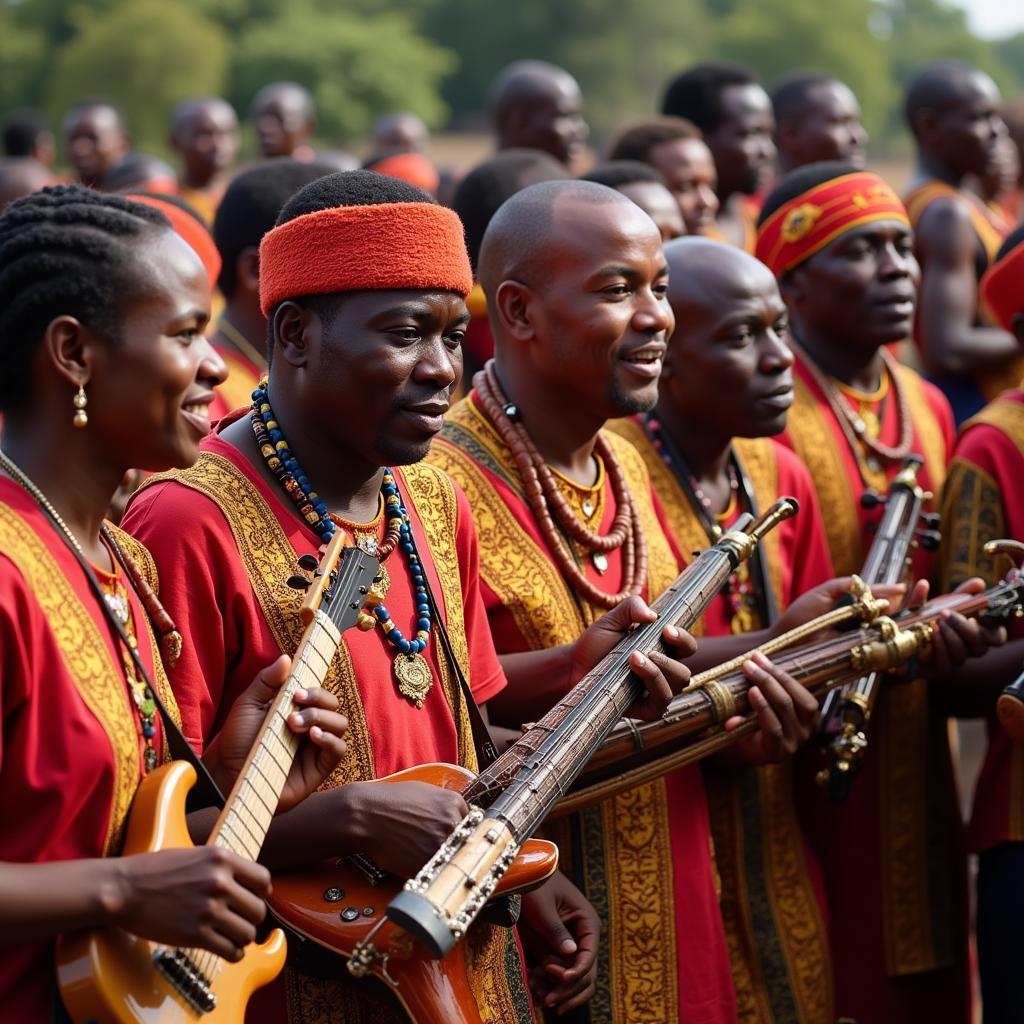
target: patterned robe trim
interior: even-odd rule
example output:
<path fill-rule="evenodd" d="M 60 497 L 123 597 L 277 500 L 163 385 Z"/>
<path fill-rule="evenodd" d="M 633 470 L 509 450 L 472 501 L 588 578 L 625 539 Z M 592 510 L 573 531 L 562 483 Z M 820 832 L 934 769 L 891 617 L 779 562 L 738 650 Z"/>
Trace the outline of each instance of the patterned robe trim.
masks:
<path fill-rule="evenodd" d="M 954 198 L 963 203 L 968 212 L 972 228 L 989 264 L 994 261 L 1000 247 L 1013 226 L 998 209 L 943 182 L 931 181 L 923 184 L 907 195 L 905 202 L 911 222 L 915 229 L 926 209 L 934 200 L 942 198 Z M 1024 375 L 1024 357 L 1016 357 L 1005 366 L 973 374 L 977 385 L 986 401 L 992 401 L 1005 389 L 1016 385 Z M 983 309 L 983 317 L 990 315 Z"/>
<path fill-rule="evenodd" d="M 229 524 L 265 618 L 280 649 L 287 654 L 295 651 L 304 629 L 298 612 L 302 597 L 284 583 L 295 565 L 296 553 L 261 495 L 238 469 L 220 455 L 204 452 L 190 470 L 151 477 L 144 485 L 170 478 L 214 500 Z M 509 945 L 514 946 L 514 936 L 508 930 L 486 927 L 474 941 L 470 980 L 485 1024 L 508 1021 L 529 1022 L 528 998 L 518 970 L 508 973 Z M 364 998 L 345 986 L 289 971 L 285 972 L 289 1019 L 304 1024 L 373 1024 L 377 1021 L 397 1020 L 391 999 Z M 338 696 L 351 732 L 346 756 L 320 789 L 326 789 L 375 777 L 369 730 L 350 656 L 343 639 L 323 685 Z M 428 466 L 399 471 L 406 485 L 403 493 L 416 509 L 430 512 L 419 517 L 428 536 L 426 553 L 434 565 L 455 566 L 455 497 L 450 481 Z M 439 647 L 434 650 L 442 670 L 442 684 L 457 725 L 459 749 L 465 766 L 475 770 L 476 762 L 467 711 Z M 455 653 L 464 667 L 468 665 L 468 648 L 462 616 L 461 594 L 447 584 L 444 573 L 438 573 L 443 588 L 440 601 Z"/>
<path fill-rule="evenodd" d="M 881 738 L 880 790 L 882 891 L 887 971 L 894 976 L 929 970 L 953 962 L 952 929 L 954 923 L 942 889 L 949 877 L 947 867 L 932 855 L 937 847 L 929 843 L 930 821 L 925 821 L 926 792 L 942 784 L 929 770 L 929 744 L 942 741 L 928 723 L 927 685 L 920 680 L 884 690 L 875 712 Z M 810 470 L 818 492 L 835 572 L 845 574 L 860 570 L 864 555 L 856 503 L 842 455 L 842 438 L 827 420 L 832 415 L 818 390 L 795 374 L 796 401 L 786 426 L 796 451 Z M 896 367 L 931 485 L 938 492 L 944 480 L 945 464 L 942 434 L 928 405 L 921 378 L 908 368 Z M 932 871 L 921 871 L 921 865 L 931 865 Z"/>
<path fill-rule="evenodd" d="M 734 772 L 704 771 L 717 867 L 722 879 L 720 898 L 737 998 L 738 1020 L 744 1024 L 766 1024 L 790 1020 L 803 1024 L 830 1024 L 833 1020 L 831 961 L 828 936 L 817 900 L 806 874 L 802 840 L 793 800 L 792 765 L 788 763 Z M 609 427 L 632 443 L 644 459 L 671 530 L 684 553 L 707 546 L 707 538 L 677 478 L 657 452 L 636 418 L 617 420 Z M 758 509 L 763 512 L 779 496 L 778 467 L 771 439 L 734 439 L 734 452 L 749 480 Z M 775 530 L 764 541 L 770 583 L 778 607 L 783 608 L 779 533 Z"/>
<path fill-rule="evenodd" d="M 111 805 L 104 843 L 105 855 L 114 855 L 119 850 L 127 817 L 142 774 L 142 769 L 137 720 L 129 702 L 123 670 L 110 654 L 107 642 L 89 611 L 82 602 L 52 554 L 30 525 L 8 506 L 0 504 L 0 548 L 16 567 L 32 591 L 49 624 L 62 657 L 84 703 L 102 726 L 110 742 L 115 772 Z M 166 680 L 158 669 L 158 685 L 163 696 L 168 697 Z M 171 696 L 169 706 L 177 708 Z M 153 664 L 160 666 L 158 654 Z"/>
<path fill-rule="evenodd" d="M 550 834 L 560 847 L 566 868 L 576 874 L 605 924 L 599 951 L 597 990 L 590 1007 L 591 1020 L 669 1024 L 678 1021 L 677 951 L 672 901 L 673 865 L 666 826 L 671 812 L 663 779 L 629 791 L 560 823 Z M 567 586 L 551 560 L 513 516 L 481 467 L 485 467 L 521 496 L 518 473 L 510 453 L 476 407 L 471 396 L 454 407 L 428 458 L 446 470 L 466 492 L 480 536 L 480 575 L 510 613 L 532 651 L 576 641 L 585 625 Z M 675 579 L 675 560 L 649 499 L 650 481 L 640 454 L 622 438 L 608 434 L 640 514 L 650 553 L 648 592 L 657 595 Z M 600 616 L 603 610 L 584 606 L 587 624 Z M 535 595 L 531 602 L 523 602 L 522 594 Z"/>

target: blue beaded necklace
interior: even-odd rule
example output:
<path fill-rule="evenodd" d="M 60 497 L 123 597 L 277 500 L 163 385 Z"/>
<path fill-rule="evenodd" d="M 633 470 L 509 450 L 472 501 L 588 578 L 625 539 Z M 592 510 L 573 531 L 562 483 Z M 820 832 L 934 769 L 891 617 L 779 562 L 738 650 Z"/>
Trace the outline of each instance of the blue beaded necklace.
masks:
<path fill-rule="evenodd" d="M 382 563 L 397 546 L 405 554 L 416 605 L 416 632 L 411 639 L 405 637 L 395 624 L 383 602 L 383 587 L 372 589 L 365 604 L 373 613 L 359 615 L 358 627 L 366 632 L 379 624 L 387 641 L 398 653 L 393 668 L 400 693 L 420 708 L 434 680 L 429 665 L 421 655 L 429 643 L 432 621 L 432 615 L 425 574 L 416 547 L 407 510 L 403 502 L 392 469 L 385 467 L 381 487 L 381 493 L 388 525 L 384 541 L 378 544 L 375 538 L 359 543 Z M 250 420 L 259 451 L 270 471 L 293 501 L 301 517 L 317 534 L 323 545 L 329 543 L 337 528 L 336 522 L 310 482 L 290 448 L 270 405 L 267 380 L 263 379 L 252 393 L 253 404 Z"/>

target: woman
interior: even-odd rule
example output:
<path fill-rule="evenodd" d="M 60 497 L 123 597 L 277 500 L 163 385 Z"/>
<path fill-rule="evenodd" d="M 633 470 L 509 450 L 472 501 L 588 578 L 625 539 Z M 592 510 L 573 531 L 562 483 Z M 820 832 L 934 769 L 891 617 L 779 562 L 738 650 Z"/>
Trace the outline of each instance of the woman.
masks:
<path fill-rule="evenodd" d="M 63 932 L 112 925 L 165 944 L 206 949 L 236 961 L 264 915 L 270 875 L 263 867 L 211 846 L 117 858 L 124 822 L 140 779 L 167 755 L 162 721 L 154 706 L 150 680 L 174 718 L 176 712 L 147 612 L 167 641 L 179 640 L 155 596 L 155 571 L 145 549 L 102 519 L 125 470 L 188 467 L 209 427 L 207 409 L 225 368 L 203 336 L 209 313 L 210 290 L 200 261 L 157 210 L 76 186 L 57 186 L 19 200 L 0 219 L 0 412 L 3 416 L 0 491 L 0 938 L 0 1001 L 7 1021 L 41 1021 L 61 1016 L 52 974 L 55 939 Z M 288 717 L 292 730 L 306 737 L 281 799 L 282 810 L 310 793 L 342 758 L 346 725 L 334 697 L 321 690 L 298 691 L 305 709 Z M 257 675 L 206 754 L 207 766 L 223 789 L 230 787 L 262 722 L 262 712 L 288 674 L 287 657 Z M 89 569 L 105 595 L 94 596 Z M 130 643 L 119 640 L 115 616 Z"/>

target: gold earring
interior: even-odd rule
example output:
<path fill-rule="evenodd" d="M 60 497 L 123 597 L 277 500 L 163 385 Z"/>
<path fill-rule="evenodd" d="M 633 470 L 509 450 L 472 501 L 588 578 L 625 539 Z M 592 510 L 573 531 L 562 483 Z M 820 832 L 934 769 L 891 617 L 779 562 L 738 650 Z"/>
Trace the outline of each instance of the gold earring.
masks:
<path fill-rule="evenodd" d="M 84 386 L 80 385 L 77 392 L 73 398 L 73 403 L 75 410 L 73 417 L 73 425 L 77 428 L 84 428 L 88 423 L 88 416 L 86 411 L 87 399 Z"/>

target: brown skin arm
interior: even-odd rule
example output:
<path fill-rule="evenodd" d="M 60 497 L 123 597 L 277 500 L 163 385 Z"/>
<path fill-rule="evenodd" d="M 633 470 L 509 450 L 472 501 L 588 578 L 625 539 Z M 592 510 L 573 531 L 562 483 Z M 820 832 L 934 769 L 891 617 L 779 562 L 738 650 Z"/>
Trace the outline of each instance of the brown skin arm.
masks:
<path fill-rule="evenodd" d="M 1000 647 L 992 647 L 982 656 L 969 659 L 958 668 L 941 677 L 932 680 L 931 691 L 938 707 L 949 716 L 960 718 L 982 718 L 992 714 L 1001 691 L 1016 679 L 1024 663 L 1024 640 L 1018 640 Z"/>
<path fill-rule="evenodd" d="M 939 198 L 928 208 L 920 219 L 916 233 L 916 249 L 921 254 L 922 276 L 919 298 L 919 327 L 925 363 L 931 371 L 952 374 L 967 373 L 999 367 L 1021 353 L 1021 346 L 1013 335 L 998 328 L 975 326 L 978 285 L 975 266 L 978 243 L 967 212 L 960 203 Z"/>

